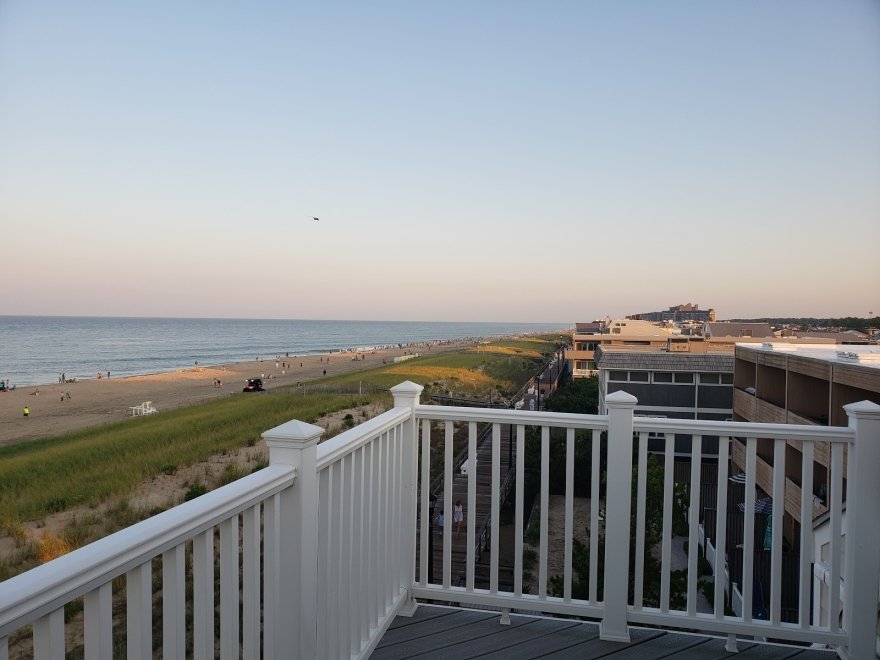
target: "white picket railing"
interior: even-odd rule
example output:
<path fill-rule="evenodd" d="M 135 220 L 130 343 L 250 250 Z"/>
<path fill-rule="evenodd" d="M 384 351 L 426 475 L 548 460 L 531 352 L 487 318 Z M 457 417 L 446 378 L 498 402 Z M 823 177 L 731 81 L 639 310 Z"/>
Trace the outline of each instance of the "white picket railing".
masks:
<path fill-rule="evenodd" d="M 162 647 L 165 658 L 196 657 L 367 657 L 395 616 L 412 614 L 416 598 L 589 617 L 600 620 L 603 639 L 626 640 L 633 623 L 835 645 L 851 658 L 873 657 L 880 567 L 880 518 L 875 507 L 880 495 L 880 406 L 865 402 L 848 406 L 849 429 L 660 419 L 633 418 L 634 398 L 619 392 L 607 397 L 609 415 L 597 416 L 419 405 L 420 386 L 406 382 L 394 388 L 395 408 L 320 445 L 321 428 L 293 420 L 265 433 L 271 464 L 263 470 L 0 584 L 0 660 L 8 656 L 7 637 L 31 623 L 36 658 L 63 658 L 65 649 L 64 604 L 83 596 L 86 658 L 112 658 L 114 626 L 125 626 L 128 658 L 151 658 L 153 643 L 154 560 L 161 558 Z M 727 466 L 732 442 L 746 443 L 746 510 L 754 509 L 757 444 L 773 443 L 773 498 L 782 501 L 787 439 L 801 440 L 806 466 L 816 442 L 831 443 L 831 551 L 822 568 L 829 574 L 830 602 L 842 604 L 844 620 L 810 621 L 810 583 L 813 577 L 811 526 L 801 530 L 800 621 L 786 624 L 780 616 L 781 516 L 773 519 L 769 619 L 757 620 L 751 611 L 753 551 L 744 552 L 742 616 L 726 616 L 724 589 L 716 590 L 710 613 L 697 611 L 697 558 L 702 442 L 705 437 L 719 438 L 716 530 L 704 530 L 713 543 L 716 584 L 725 584 Z M 430 519 L 431 447 L 442 442 L 443 474 L 442 512 L 452 522 L 454 437 L 457 426 L 466 434 L 468 458 L 475 465 L 477 428 L 490 424 L 492 449 L 489 497 L 477 496 L 477 470 L 455 477 L 466 479 L 466 542 L 463 560 L 453 557 L 453 524 L 442 530 L 442 576 L 436 583 L 427 572 L 430 536 L 435 533 Z M 665 438 L 660 601 L 656 607 L 644 603 L 645 518 L 648 438 Z M 676 433 L 692 438 L 688 539 L 686 608 L 671 608 L 674 445 Z M 575 450 L 577 442 L 590 442 L 589 576 L 586 598 L 573 598 L 573 507 Z M 551 429 L 564 428 L 564 483 L 553 487 L 565 493 L 561 594 L 550 594 L 549 510 Z M 538 473 L 540 512 L 536 593 L 526 593 L 523 564 L 524 484 L 526 470 Z M 477 580 L 476 507 L 489 507 L 488 580 Z M 515 482 L 513 547 L 502 547 L 500 529 L 502 483 Z M 501 474 L 501 424 L 513 425 L 517 434 L 514 474 Z M 114 579 L 125 576 L 126 608 L 123 625 L 112 616 Z M 849 450 L 846 521 L 842 516 L 843 448 Z M 635 521 L 634 591 L 630 596 L 631 511 Z M 754 548 L 754 515 L 745 516 L 745 548 Z M 540 443 L 538 464 L 526 465 L 526 442 Z M 512 583 L 502 586 L 502 559 L 512 555 Z M 812 469 L 801 473 L 803 493 L 812 493 Z M 193 615 L 186 620 L 186 586 L 191 583 Z M 219 626 L 215 626 L 215 590 L 219 581 Z M 215 536 L 219 533 L 219 571 L 215 571 Z M 528 427 L 538 427 L 537 440 L 526 440 Z M 463 587 L 452 576 L 461 570 Z"/>

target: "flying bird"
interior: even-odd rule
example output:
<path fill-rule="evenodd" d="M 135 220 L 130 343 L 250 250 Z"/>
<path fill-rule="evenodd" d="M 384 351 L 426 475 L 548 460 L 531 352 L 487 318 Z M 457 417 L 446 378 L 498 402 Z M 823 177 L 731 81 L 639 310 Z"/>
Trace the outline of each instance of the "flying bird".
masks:
<path fill-rule="evenodd" d="M 315 221 L 319 221 L 319 218 L 317 217 L 311 216 L 305 216 L 308 217 L 312 218 Z"/>

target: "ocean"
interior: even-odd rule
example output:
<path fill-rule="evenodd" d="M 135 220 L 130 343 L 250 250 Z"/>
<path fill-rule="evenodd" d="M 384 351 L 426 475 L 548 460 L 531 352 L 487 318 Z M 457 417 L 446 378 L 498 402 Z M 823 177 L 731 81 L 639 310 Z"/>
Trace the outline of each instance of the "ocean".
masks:
<path fill-rule="evenodd" d="M 564 323 L 517 323 L 282 320 L 80 317 L 0 316 L 0 379 L 20 387 L 57 382 L 63 372 L 67 378 L 95 378 L 97 372 L 119 376 L 155 373 L 183 368 L 194 364 L 211 365 L 279 355 L 309 355 L 355 348 L 369 348 L 429 341 L 540 332 L 568 328 Z"/>

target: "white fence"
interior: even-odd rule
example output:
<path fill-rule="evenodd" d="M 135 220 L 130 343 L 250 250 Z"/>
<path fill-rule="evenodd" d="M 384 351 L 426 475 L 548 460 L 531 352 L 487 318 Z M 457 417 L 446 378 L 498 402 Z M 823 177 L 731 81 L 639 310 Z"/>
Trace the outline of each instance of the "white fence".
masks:
<path fill-rule="evenodd" d="M 0 584 L 0 660 L 8 657 L 7 638 L 31 623 L 36 658 L 64 658 L 65 646 L 64 604 L 84 596 L 85 656 L 110 659 L 114 652 L 114 629 L 129 658 L 151 658 L 154 644 L 153 605 L 161 601 L 161 647 L 165 658 L 367 657 L 395 616 L 413 612 L 416 598 L 598 618 L 604 639 L 627 640 L 631 623 L 834 645 L 853 658 L 874 657 L 880 538 L 880 405 L 865 403 L 848 405 L 850 428 L 834 428 L 633 418 L 635 399 L 622 392 L 607 397 L 609 415 L 595 416 L 418 405 L 421 387 L 408 382 L 393 388 L 396 408 L 318 446 L 322 429 L 293 420 L 264 434 L 271 450 L 268 468 Z M 745 510 L 754 510 L 757 446 L 773 444 L 773 498 L 781 502 L 786 474 L 786 442 L 801 441 L 804 459 L 800 475 L 803 492 L 812 493 L 812 446 L 831 443 L 830 501 L 831 541 L 822 569 L 829 572 L 830 602 L 843 604 L 843 620 L 810 621 L 810 583 L 813 578 L 811 525 L 801 528 L 800 620 L 785 624 L 780 616 L 782 516 L 773 519 L 768 620 L 757 620 L 751 612 L 753 551 L 744 552 L 742 616 L 726 615 L 724 589 L 716 589 L 710 612 L 698 612 L 699 489 L 703 438 L 718 438 L 717 522 L 705 535 L 712 538 L 716 584 L 724 584 L 728 461 L 732 442 L 744 442 L 746 461 Z M 426 570 L 432 534 L 429 487 L 438 468 L 444 474 L 441 506 L 446 520 L 452 521 L 454 440 L 457 428 L 466 439 L 469 464 L 475 465 L 477 431 L 480 424 L 491 425 L 492 459 L 488 493 L 478 492 L 476 469 L 466 474 L 466 541 L 463 559 L 453 553 L 453 525 L 447 523 L 441 534 L 442 575 L 436 583 Z M 673 606 L 677 589 L 672 582 L 673 469 L 675 434 L 691 436 L 691 462 L 685 607 Z M 550 589 L 550 529 L 551 429 L 563 429 L 563 482 L 552 486 L 565 497 L 560 592 Z M 589 457 L 590 505 L 587 589 L 577 598 L 572 585 L 584 577 L 575 570 L 573 504 L 576 481 L 587 477 L 575 471 L 576 449 Z M 661 538 L 657 549 L 646 546 L 648 438 L 665 438 Z M 535 594 L 524 586 L 524 485 L 527 471 L 536 478 L 541 509 Z M 504 484 L 515 483 L 512 547 L 501 545 L 500 512 Z M 489 508 L 488 577 L 478 576 L 477 506 Z M 659 602 L 646 603 L 645 557 L 654 550 L 660 555 Z M 501 424 L 515 426 L 516 462 L 510 474 L 501 474 Z M 754 548 L 754 516 L 745 515 L 745 548 Z M 125 590 L 125 612 L 113 614 L 113 592 Z M 538 444 L 535 463 L 526 463 L 526 444 Z M 506 587 L 500 577 L 510 556 L 512 580 Z M 849 500 L 845 527 L 842 513 L 844 476 Z M 803 520 L 811 520 L 812 497 L 806 497 Z M 431 467 L 432 446 L 442 458 L 442 467 Z M 843 448 L 849 450 L 848 473 L 843 475 Z M 219 621 L 215 621 L 215 589 L 219 589 Z M 192 616 L 186 614 L 188 589 L 192 595 Z M 635 558 L 630 575 L 631 537 Z"/>

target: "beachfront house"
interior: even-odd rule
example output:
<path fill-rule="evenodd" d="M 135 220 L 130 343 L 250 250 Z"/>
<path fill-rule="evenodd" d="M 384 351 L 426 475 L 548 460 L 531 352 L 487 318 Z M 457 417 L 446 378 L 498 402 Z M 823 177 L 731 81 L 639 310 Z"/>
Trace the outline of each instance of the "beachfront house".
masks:
<path fill-rule="evenodd" d="M 264 433 L 271 454 L 269 467 L 0 584 L 0 659 L 8 656 L 8 640 L 31 624 L 36 658 L 62 658 L 73 625 L 80 625 L 87 658 L 152 657 L 156 646 L 165 658 L 291 658 L 408 657 L 420 653 L 461 657 L 616 657 L 717 657 L 729 651 L 750 649 L 749 657 L 874 658 L 877 652 L 878 590 L 880 586 L 880 406 L 866 401 L 847 404 L 848 427 L 831 427 L 635 417 L 636 398 L 622 391 L 606 396 L 604 416 L 422 405 L 419 386 L 406 382 L 392 388 L 395 404 L 391 410 L 319 445 L 322 429 L 294 420 Z M 754 570 L 755 516 L 744 515 L 740 613 L 732 613 L 725 589 L 715 588 L 701 607 L 702 581 L 724 584 L 730 579 L 726 548 L 731 443 L 745 443 L 745 511 L 755 512 L 756 446 L 777 447 L 770 483 L 785 484 L 785 444 L 821 445 L 848 456 L 846 518 L 842 509 L 842 461 L 835 462 L 829 478 L 829 530 L 821 565 L 804 552 L 795 576 L 781 574 L 782 528 L 775 520 L 768 530 L 771 576 L 761 587 L 769 607 L 756 609 Z M 560 579 L 551 583 L 548 514 L 552 436 L 565 448 L 560 488 L 566 494 Z M 501 540 L 502 494 L 528 474 L 538 480 L 536 552 L 531 568 L 522 542 L 529 515 L 521 487 L 512 488 L 513 541 Z M 574 565 L 572 502 L 577 480 L 589 480 L 590 506 L 587 576 Z M 704 437 L 717 439 L 714 495 L 718 513 L 711 530 L 703 528 L 699 515 Z M 680 503 L 687 509 L 686 586 L 674 594 L 672 514 Z M 648 438 L 665 443 L 662 502 L 647 502 Z M 676 436 L 690 436 L 689 496 L 677 504 L 673 465 Z M 437 530 L 432 513 L 453 520 L 453 473 L 463 479 L 465 519 L 459 540 L 451 524 Z M 783 580 L 796 579 L 799 606 L 796 622 L 783 621 L 780 598 Z M 659 557 L 659 597 L 655 603 L 646 598 L 648 552 Z M 655 507 L 663 510 L 659 544 L 646 548 L 645 519 Z M 697 548 L 705 534 L 714 538 L 712 574 L 701 577 Z M 811 594 L 819 570 L 831 596 L 822 617 L 812 606 Z M 588 475 L 574 470 L 577 443 L 588 443 Z M 65 623 L 65 604 L 82 597 L 83 620 Z M 439 487 L 432 493 L 431 447 L 440 449 Z M 487 428 L 488 459 L 477 461 L 478 437 Z M 801 525 L 802 547 L 813 547 L 812 525 Z M 466 438 L 464 453 L 457 457 L 452 442 L 457 430 Z M 537 574 L 537 588 L 530 592 L 523 584 L 526 573 Z M 478 468 L 461 476 L 459 458 Z M 526 451 L 527 437 L 538 446 L 538 452 Z M 478 527 L 476 511 L 484 512 L 485 526 Z M 766 639 L 778 645 L 755 646 Z"/>

